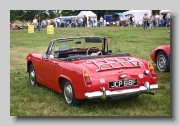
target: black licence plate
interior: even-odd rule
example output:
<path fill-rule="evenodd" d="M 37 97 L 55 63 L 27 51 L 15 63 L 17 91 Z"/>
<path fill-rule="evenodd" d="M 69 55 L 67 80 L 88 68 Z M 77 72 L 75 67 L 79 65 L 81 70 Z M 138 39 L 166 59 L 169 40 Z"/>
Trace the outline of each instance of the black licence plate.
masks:
<path fill-rule="evenodd" d="M 121 80 L 110 82 L 109 83 L 109 88 L 115 88 L 129 86 L 134 86 L 138 84 L 137 79 L 133 79 L 129 80 Z"/>

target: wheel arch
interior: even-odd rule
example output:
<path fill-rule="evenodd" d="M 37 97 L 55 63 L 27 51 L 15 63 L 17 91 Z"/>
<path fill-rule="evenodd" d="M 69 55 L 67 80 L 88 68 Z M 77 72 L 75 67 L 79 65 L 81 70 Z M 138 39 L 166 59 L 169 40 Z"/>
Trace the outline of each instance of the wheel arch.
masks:
<path fill-rule="evenodd" d="M 69 77 L 62 75 L 60 76 L 59 77 L 59 82 L 58 80 L 60 88 L 60 92 L 62 93 L 63 87 L 63 83 L 65 80 L 69 81 L 72 85 L 73 86 L 71 79 Z"/>
<path fill-rule="evenodd" d="M 83 92 L 79 92 L 79 89 L 76 85 L 75 87 L 75 83 L 73 83 L 72 79 L 64 75 L 60 75 L 62 76 L 59 76 L 58 80 L 60 89 L 60 93 L 63 93 L 63 87 L 64 81 L 69 81 L 71 84 L 73 88 L 74 93 L 77 99 L 78 98 L 82 99 L 83 98 L 82 94 L 83 96 Z"/>
<path fill-rule="evenodd" d="M 162 51 L 166 53 L 168 55 L 166 51 L 162 49 L 158 49 L 155 53 L 155 63 L 157 58 L 158 53 Z"/>
<path fill-rule="evenodd" d="M 27 64 L 27 72 L 29 72 L 29 68 L 31 64 L 33 64 L 31 60 L 29 60 Z"/>

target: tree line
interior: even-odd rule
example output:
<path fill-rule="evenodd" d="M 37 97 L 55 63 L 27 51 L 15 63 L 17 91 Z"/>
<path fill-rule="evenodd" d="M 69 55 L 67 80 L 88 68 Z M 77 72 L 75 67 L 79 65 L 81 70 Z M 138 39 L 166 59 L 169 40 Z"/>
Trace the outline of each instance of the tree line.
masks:
<path fill-rule="evenodd" d="M 10 10 L 10 22 L 17 20 L 24 21 L 31 21 L 35 18 L 33 17 L 39 17 L 39 15 L 42 20 L 48 19 L 52 19 L 60 16 L 74 16 L 78 15 L 81 11 L 86 11 L 84 10 L 62 10 L 59 14 L 60 10 Z M 104 16 L 104 14 L 123 13 L 121 12 L 129 11 L 127 10 L 90 10 L 96 14 L 98 19 L 101 17 L 99 16 Z M 153 13 L 159 13 L 159 10 L 152 10 Z"/>

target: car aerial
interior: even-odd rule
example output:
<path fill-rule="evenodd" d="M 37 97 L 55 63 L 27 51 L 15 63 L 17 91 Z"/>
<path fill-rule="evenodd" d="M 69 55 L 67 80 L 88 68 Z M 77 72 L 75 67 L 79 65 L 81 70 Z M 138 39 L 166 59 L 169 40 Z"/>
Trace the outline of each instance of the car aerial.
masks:
<path fill-rule="evenodd" d="M 157 69 L 162 72 L 170 72 L 170 44 L 165 44 L 167 45 L 163 45 L 158 47 L 151 52 L 150 56 L 152 60 L 156 65 Z"/>
<path fill-rule="evenodd" d="M 119 99 L 136 97 L 142 94 L 150 94 L 154 95 L 154 91 L 153 93 L 152 90 L 158 89 L 157 79 L 157 75 L 151 62 L 131 56 L 129 53 L 118 53 L 116 54 L 109 50 L 109 39 L 99 36 L 80 36 L 76 37 L 59 38 L 51 40 L 49 46 L 44 54 L 40 54 L 32 53 L 28 54 L 26 58 L 27 62 L 27 70 L 26 70 L 29 74 L 29 80 L 30 84 L 34 86 L 39 85 L 43 85 L 61 94 L 68 105 L 76 106 L 80 105 L 81 101 L 86 99 L 93 100 L 115 100 Z"/>

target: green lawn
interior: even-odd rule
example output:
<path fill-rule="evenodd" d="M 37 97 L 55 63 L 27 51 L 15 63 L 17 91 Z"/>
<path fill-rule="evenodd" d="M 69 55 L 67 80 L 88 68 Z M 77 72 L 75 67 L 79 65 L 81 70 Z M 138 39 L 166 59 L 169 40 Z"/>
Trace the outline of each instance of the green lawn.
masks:
<path fill-rule="evenodd" d="M 61 28 L 59 29 L 55 28 L 55 34 L 46 34 L 46 29 L 44 29 L 44 34 L 39 32 L 32 34 L 28 34 L 26 30 L 11 30 L 10 33 L 10 115 L 13 116 L 171 116 L 170 103 L 170 73 L 162 73 L 156 70 L 158 77 L 158 82 L 160 89 L 154 91 L 155 95 L 142 95 L 137 98 L 133 99 L 128 99 L 110 102 L 108 101 L 95 102 L 87 100 L 84 101 L 81 106 L 77 107 L 72 107 L 67 105 L 63 99 L 62 95 L 49 89 L 45 87 L 41 86 L 34 87 L 29 84 L 28 79 L 28 73 L 26 73 L 26 56 L 31 52 L 44 54 L 51 39 L 63 37 L 80 36 L 93 36 L 91 35 L 100 36 L 104 36 L 110 39 L 110 46 L 114 52 L 129 52 L 132 56 L 141 58 L 152 62 L 150 58 L 150 54 L 152 50 L 161 45 L 166 44 L 171 42 L 168 36 L 168 31 L 163 28 L 158 27 L 154 27 L 153 31 L 147 30 L 144 31 L 142 27 L 100 27 L 98 28 Z M 113 44 L 113 42 L 118 44 L 119 46 Z"/>

